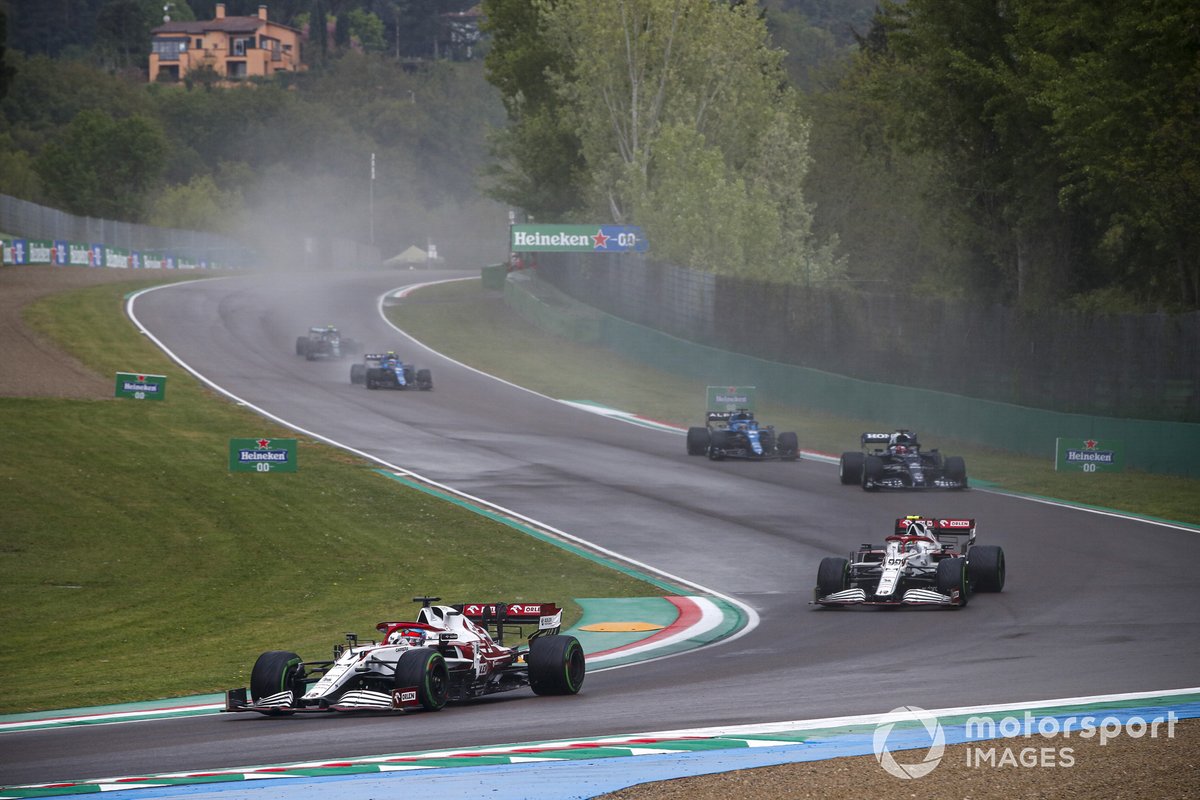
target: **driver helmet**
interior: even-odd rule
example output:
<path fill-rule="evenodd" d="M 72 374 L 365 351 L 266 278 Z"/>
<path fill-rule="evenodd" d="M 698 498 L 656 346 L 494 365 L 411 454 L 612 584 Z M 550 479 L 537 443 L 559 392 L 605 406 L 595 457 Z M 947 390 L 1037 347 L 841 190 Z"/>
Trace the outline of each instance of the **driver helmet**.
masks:
<path fill-rule="evenodd" d="M 391 633 L 388 638 L 387 644 L 406 644 L 412 646 L 418 646 L 423 643 L 424 637 L 424 632 L 418 629 L 410 628 L 399 628 Z"/>

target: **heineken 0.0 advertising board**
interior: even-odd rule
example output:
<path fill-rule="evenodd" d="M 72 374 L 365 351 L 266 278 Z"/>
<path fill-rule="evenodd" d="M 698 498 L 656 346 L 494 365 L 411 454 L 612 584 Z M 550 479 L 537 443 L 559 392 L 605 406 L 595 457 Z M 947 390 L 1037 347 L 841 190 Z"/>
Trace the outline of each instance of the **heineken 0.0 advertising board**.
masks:
<path fill-rule="evenodd" d="M 139 400 L 163 400 L 165 396 L 166 377 L 161 375 L 152 375 L 137 373 L 116 372 L 115 397 Z"/>
<path fill-rule="evenodd" d="M 755 410 L 755 386 L 729 386 L 723 387 L 707 386 L 707 411 L 733 411 L 739 409 Z"/>
<path fill-rule="evenodd" d="M 526 252 L 585 252 L 600 253 L 645 252 L 649 247 L 643 230 L 637 226 L 609 225 L 525 224 L 510 225 L 510 250 L 515 253 Z"/>
<path fill-rule="evenodd" d="M 297 439 L 238 438 L 230 440 L 229 453 L 229 468 L 231 472 L 297 472 Z"/>
<path fill-rule="evenodd" d="M 1115 440 L 1105 440 L 1070 438 L 1061 437 L 1056 439 L 1056 471 L 1079 471 L 1087 473 L 1102 472 L 1116 472 L 1123 470 L 1123 443 Z"/>

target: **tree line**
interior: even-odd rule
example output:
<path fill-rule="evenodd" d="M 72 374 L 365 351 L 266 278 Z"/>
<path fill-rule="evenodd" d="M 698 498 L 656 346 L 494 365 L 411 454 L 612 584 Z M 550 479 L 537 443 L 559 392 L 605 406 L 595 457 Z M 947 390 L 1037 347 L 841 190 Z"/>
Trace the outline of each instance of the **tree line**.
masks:
<path fill-rule="evenodd" d="M 431 221 L 426 209 L 447 203 L 494 216 L 480 193 L 544 221 L 619 221 L 646 227 L 658 258 L 725 274 L 1016 305 L 1119 311 L 1200 308 L 1200 34 L 1200 7 L 1185 0 L 979 0 L 886 2 L 806 0 L 483 0 L 485 38 L 471 54 L 485 60 L 449 63 L 437 45 L 441 12 L 471 7 L 465 0 L 275 0 L 270 18 L 309 29 L 307 73 L 245 89 L 146 87 L 133 61 L 144 56 L 146 32 L 163 10 L 160 0 L 26 0 L 9 4 L 0 137 L 0 185 L 11 194 L 123 219 L 220 229 L 244 208 L 366 231 L 363 183 L 371 151 L 389 166 L 377 199 L 388 213 Z M 211 18 L 215 0 L 174 0 L 171 14 Z M 286 185 L 299 214 L 272 208 L 270 196 Z M 255 14 L 259 0 L 226 0 L 227 14 Z"/>

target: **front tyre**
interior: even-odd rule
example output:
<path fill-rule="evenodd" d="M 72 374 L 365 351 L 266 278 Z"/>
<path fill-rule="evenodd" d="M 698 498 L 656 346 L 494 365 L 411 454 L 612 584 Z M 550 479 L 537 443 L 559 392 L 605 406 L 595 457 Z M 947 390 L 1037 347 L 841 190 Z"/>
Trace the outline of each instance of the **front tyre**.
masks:
<path fill-rule="evenodd" d="M 295 704 L 303 693 L 304 681 L 304 671 L 301 658 L 295 653 L 288 651 L 268 651 L 259 656 L 252 670 L 250 682 L 251 699 L 256 702 L 290 689 L 292 693 L 291 704 Z M 293 713 L 286 710 L 264 710 L 264 713 L 283 715 Z"/>
<path fill-rule="evenodd" d="M 418 390 L 423 391 L 430 391 L 433 387 L 431 373 L 429 369 L 418 369 L 415 374 L 415 379 Z"/>
<path fill-rule="evenodd" d="M 964 458 L 957 456 L 947 456 L 944 460 L 944 474 L 947 479 L 953 481 L 958 482 L 962 488 L 967 488 L 968 482 Z"/>
<path fill-rule="evenodd" d="M 826 557 L 819 563 L 817 582 L 817 589 L 819 599 L 843 590 L 849 587 L 849 563 L 846 558 L 834 557 Z"/>
<path fill-rule="evenodd" d="M 947 558 L 938 562 L 936 577 L 937 591 L 942 594 L 953 597 L 956 590 L 958 597 L 958 607 L 964 607 L 968 604 L 970 587 L 968 579 L 966 558 Z"/>
<path fill-rule="evenodd" d="M 528 661 L 530 685 L 536 695 L 557 695 L 578 694 L 583 683 L 586 671 L 585 656 L 579 641 L 571 635 L 549 635 L 536 638 L 530 644 L 530 649 L 526 657 Z"/>
<path fill-rule="evenodd" d="M 973 590 L 983 592 L 1002 592 L 1005 583 L 1006 571 L 1004 554 L 1002 548 L 998 546 L 977 545 L 970 548 L 967 554 L 968 566 L 968 575 Z"/>
<path fill-rule="evenodd" d="M 425 710 L 434 711 L 442 709 L 446 704 L 449 692 L 449 680 L 448 667 L 444 658 L 440 653 L 430 648 L 416 648 L 403 653 L 397 663 L 394 680 L 395 689 L 408 689 L 416 686 L 418 701 Z"/>

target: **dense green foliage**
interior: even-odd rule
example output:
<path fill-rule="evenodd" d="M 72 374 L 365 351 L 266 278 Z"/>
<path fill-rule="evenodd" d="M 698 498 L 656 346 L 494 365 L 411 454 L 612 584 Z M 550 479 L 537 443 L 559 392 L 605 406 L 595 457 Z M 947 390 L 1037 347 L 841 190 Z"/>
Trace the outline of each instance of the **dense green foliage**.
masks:
<path fill-rule="evenodd" d="M 851 174 L 857 197 L 841 202 L 850 217 L 869 210 L 875 193 L 895 188 L 907 200 L 914 176 L 921 192 L 900 244 L 928 247 L 930 224 L 940 225 L 930 271 L 898 253 L 906 275 L 922 283 L 942 283 L 1024 305 L 1055 304 L 1073 296 L 1082 307 L 1194 309 L 1200 302 L 1200 136 L 1200 63 L 1196 56 L 1200 9 L 1193 2 L 1047 2 L 1028 0 L 1008 3 L 912 1 L 885 4 L 841 84 L 818 100 L 834 147 L 855 149 L 875 174 Z M 870 277 L 889 278 L 889 264 L 859 262 Z M 849 246 L 867 232 L 845 233 Z M 896 225 L 893 213 L 881 218 Z"/>
<path fill-rule="evenodd" d="M 0 599 L 0 670 L 22 673 L 21 683 L 0 691 L 0 713 L 93 705 L 214 692 L 245 683 L 257 654 L 267 649 L 292 649 L 310 658 L 322 657 L 349 630 L 368 638 L 381 619 L 405 618 L 419 607 L 410 598 L 433 593 L 449 601 L 559 601 L 578 620 L 577 597 L 656 596 L 663 591 L 450 503 L 384 478 L 368 463 L 303 437 L 298 443 L 298 473 L 266 475 L 228 472 L 229 438 L 295 435 L 203 388 L 148 342 L 122 317 L 122 298 L 135 284 L 113 284 L 45 299 L 28 311 L 28 321 L 104 376 L 136 366 L 168 378 L 165 401 L 0 399 L 0 448 L 8 457 L 0 461 L 0 513 L 5 531 L 0 557 L 6 590 Z M 87 655 L 92 669 L 64 671 L 57 659 L 29 659 L 29 653 L 57 652 L 66 638 Z"/>
<path fill-rule="evenodd" d="M 142 201 L 116 203 L 124 217 L 178 226 L 367 238 L 381 230 L 386 252 L 433 239 L 450 256 L 455 230 L 485 231 L 495 250 L 472 242 L 465 258 L 500 258 L 506 210 L 482 199 L 475 184 L 484 173 L 488 195 L 539 220 L 614 219 L 647 227 L 659 259 L 777 281 L 831 279 L 864 289 L 1100 311 L 1200 309 L 1200 69 L 1196 56 L 1200 6 L 1185 0 L 986 1 L 769 0 L 713 3 L 706 0 L 482 0 L 482 42 L 462 35 L 470 0 L 275 0 L 270 17 L 305 31 L 308 74 L 265 83 L 250 92 L 215 87 L 216 75 L 189 77 L 188 90 L 143 85 L 147 30 L 163 10 L 157 0 L 47 0 L 8 5 L 8 46 L 0 70 L 16 68 L 0 107 L 0 183 L 8 194 L 58 204 L 68 191 L 47 185 L 66 169 L 45 163 L 46 150 L 72 142 L 101 151 L 68 127 L 81 111 L 100 110 L 118 124 L 138 114 L 161 124 L 169 153 L 161 177 L 149 188 L 106 181 L 113 197 L 142 195 Z M 173 18 L 212 18 L 216 0 L 171 0 Z M 228 15 L 255 15 L 259 0 L 225 0 Z M 377 183 L 365 186 L 372 151 L 380 167 Z M 98 195 L 83 191 L 71 207 L 92 206 Z M 149 162 L 130 168 L 139 177 L 156 174 Z M 376 225 L 370 225 L 369 189 L 373 189 Z"/>

